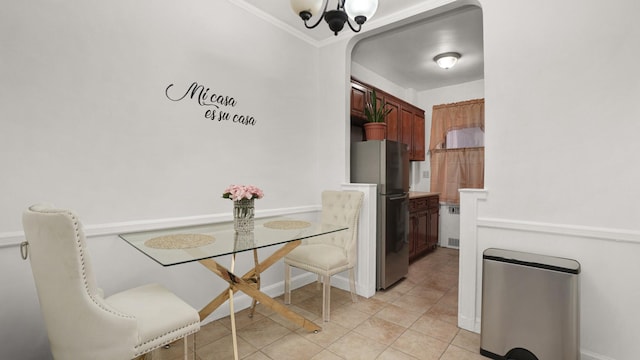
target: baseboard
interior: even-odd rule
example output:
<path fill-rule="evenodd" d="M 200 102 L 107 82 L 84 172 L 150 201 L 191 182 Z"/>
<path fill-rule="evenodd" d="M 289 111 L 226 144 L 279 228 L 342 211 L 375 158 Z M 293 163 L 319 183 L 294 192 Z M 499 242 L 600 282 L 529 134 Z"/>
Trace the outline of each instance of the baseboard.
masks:
<path fill-rule="evenodd" d="M 291 281 L 291 288 L 293 290 L 317 281 L 316 275 L 312 273 L 306 272 L 296 276 L 292 276 Z M 252 304 L 253 298 L 241 292 L 234 293 L 234 309 L 236 313 L 242 310 L 249 308 Z M 274 298 L 278 297 L 284 294 L 284 280 L 276 283 L 260 288 L 261 291 L 269 296 L 269 297 Z M 201 323 L 206 324 L 219 319 L 230 315 L 230 308 L 227 306 L 222 306 L 217 309 Z"/>
<path fill-rule="evenodd" d="M 458 312 L 458 327 L 476 333 L 480 333 L 481 329 L 480 319 L 474 319 L 466 317 L 462 314 Z"/>
<path fill-rule="evenodd" d="M 309 284 L 317 281 L 317 275 L 312 273 L 306 272 L 297 276 L 291 278 L 291 286 L 292 290 Z M 349 278 L 345 277 L 340 274 L 338 274 L 331 277 L 331 286 L 346 291 L 350 291 Z M 356 293 L 361 296 L 367 297 L 364 293 L 366 292 L 364 288 L 360 290 L 357 283 L 356 285 Z M 284 282 L 281 282 L 282 286 L 281 285 L 282 290 L 280 294 L 275 296 L 278 296 L 284 293 Z"/>
<path fill-rule="evenodd" d="M 252 304 L 253 298 L 241 292 L 236 292 L 234 295 L 234 310 L 236 314 L 240 311 L 249 308 Z M 201 322 L 204 325 L 230 315 L 230 310 L 229 306 L 224 304 L 219 307 L 205 319 Z M 265 287 L 261 287 L 261 291 L 273 298 L 280 296 L 284 293 L 284 282 L 279 282 Z"/>

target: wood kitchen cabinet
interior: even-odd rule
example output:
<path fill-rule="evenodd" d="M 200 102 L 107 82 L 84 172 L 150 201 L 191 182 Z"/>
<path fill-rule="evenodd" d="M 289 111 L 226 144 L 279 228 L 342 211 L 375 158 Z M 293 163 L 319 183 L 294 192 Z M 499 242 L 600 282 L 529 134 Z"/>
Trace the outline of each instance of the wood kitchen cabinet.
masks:
<path fill-rule="evenodd" d="M 386 105 L 386 109 L 390 110 L 386 117 L 385 122 L 387 125 L 387 139 L 394 141 L 400 141 L 401 135 L 400 107 L 401 107 L 400 103 L 397 99 L 387 96 L 385 99 Z"/>
<path fill-rule="evenodd" d="M 399 141 L 407 145 L 410 153 L 410 160 L 413 160 L 412 155 L 413 153 L 412 148 L 413 118 L 413 112 L 411 108 L 407 106 L 403 106 L 401 110 L 401 122 L 400 137 Z"/>
<path fill-rule="evenodd" d="M 425 120 L 424 111 L 413 106 L 405 105 L 401 110 L 401 132 L 400 141 L 408 145 L 410 152 L 410 160 L 417 161 L 425 161 Z"/>
<path fill-rule="evenodd" d="M 421 161 L 425 161 L 425 118 L 424 111 L 419 109 L 413 113 L 412 134 L 412 155 L 411 153 L 412 160 Z"/>
<path fill-rule="evenodd" d="M 421 256 L 435 249 L 438 243 L 439 225 L 439 196 L 435 194 L 426 196 L 414 197 L 410 197 L 409 204 L 409 259 L 412 261 Z"/>
<path fill-rule="evenodd" d="M 373 90 L 375 90 L 378 100 L 386 102 L 386 108 L 391 110 L 386 117 L 387 131 L 387 139 L 390 140 L 404 143 L 408 145 L 410 161 L 425 161 L 425 120 L 424 111 L 381 90 L 352 78 L 351 83 L 351 103 L 350 107 L 351 111 L 351 125 L 361 127 L 366 122 L 366 118 L 364 110 L 366 102 Z"/>
<path fill-rule="evenodd" d="M 352 79 L 351 86 L 351 93 L 350 97 L 351 103 L 351 116 L 352 122 L 357 121 L 361 127 L 366 118 L 364 110 L 365 108 L 366 100 L 370 91 L 365 85 L 358 82 Z"/>

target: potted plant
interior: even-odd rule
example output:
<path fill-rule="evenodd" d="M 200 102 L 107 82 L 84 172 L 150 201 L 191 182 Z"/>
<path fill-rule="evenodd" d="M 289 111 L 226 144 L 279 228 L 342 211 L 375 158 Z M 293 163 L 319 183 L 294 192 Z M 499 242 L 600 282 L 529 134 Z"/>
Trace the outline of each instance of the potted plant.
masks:
<path fill-rule="evenodd" d="M 375 90 L 372 90 L 365 105 L 365 110 L 366 122 L 364 125 L 366 140 L 384 140 L 386 137 L 386 124 L 385 119 L 391 110 L 390 108 L 386 108 L 386 102 L 384 101 L 379 102 Z"/>

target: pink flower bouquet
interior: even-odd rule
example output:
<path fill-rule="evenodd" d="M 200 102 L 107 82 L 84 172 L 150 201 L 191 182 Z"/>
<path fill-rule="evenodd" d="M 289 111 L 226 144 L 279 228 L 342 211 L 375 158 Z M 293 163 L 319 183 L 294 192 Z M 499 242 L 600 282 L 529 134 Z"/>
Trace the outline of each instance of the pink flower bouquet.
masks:
<path fill-rule="evenodd" d="M 261 199 L 264 195 L 263 191 L 259 188 L 255 186 L 251 185 L 246 186 L 244 185 L 231 185 L 226 189 L 224 191 L 222 197 L 230 199 L 234 201 L 245 199 Z"/>

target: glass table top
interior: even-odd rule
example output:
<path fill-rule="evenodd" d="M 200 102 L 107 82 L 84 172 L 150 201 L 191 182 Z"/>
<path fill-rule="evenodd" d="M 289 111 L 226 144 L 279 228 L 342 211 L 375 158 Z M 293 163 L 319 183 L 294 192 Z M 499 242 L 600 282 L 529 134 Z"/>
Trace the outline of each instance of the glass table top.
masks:
<path fill-rule="evenodd" d="M 233 222 L 225 222 L 163 229 L 128 233 L 118 235 L 126 242 L 163 266 L 169 266 L 261 248 L 336 232 L 348 229 L 348 227 L 328 224 L 323 224 L 297 220 L 290 218 L 279 217 L 275 218 L 256 219 L 253 233 L 236 233 L 233 227 Z"/>

